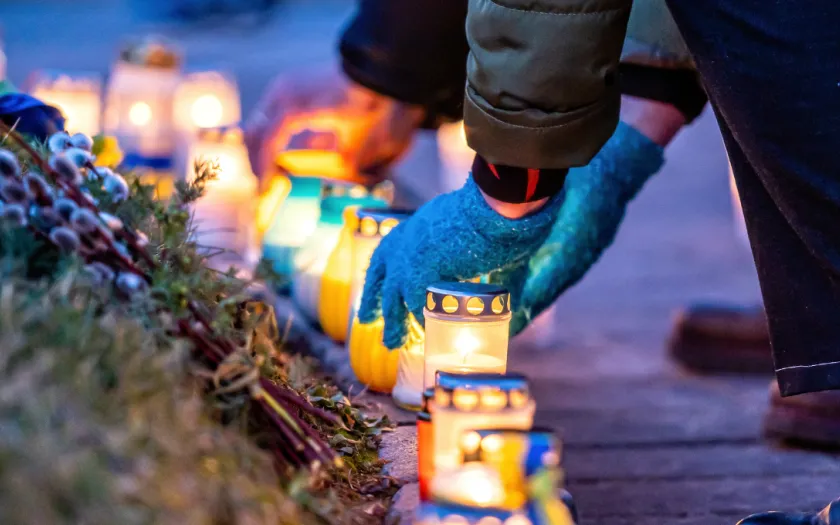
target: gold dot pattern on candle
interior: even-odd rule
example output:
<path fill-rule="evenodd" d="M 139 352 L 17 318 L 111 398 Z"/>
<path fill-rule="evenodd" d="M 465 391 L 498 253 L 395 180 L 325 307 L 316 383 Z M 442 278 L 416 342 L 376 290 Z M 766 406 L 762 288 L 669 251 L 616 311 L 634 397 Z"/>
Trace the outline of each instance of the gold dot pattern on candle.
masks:
<path fill-rule="evenodd" d="M 377 234 L 378 230 L 378 225 L 376 220 L 370 217 L 365 217 L 361 220 L 360 229 L 360 233 L 366 236 L 373 236 Z"/>
<path fill-rule="evenodd" d="M 503 525 L 503 522 L 498 518 L 494 516 L 487 516 L 480 519 L 475 525 Z"/>
<path fill-rule="evenodd" d="M 533 525 L 530 519 L 523 515 L 515 515 L 510 517 L 504 521 L 504 525 Z"/>
<path fill-rule="evenodd" d="M 489 390 L 482 393 L 480 401 L 482 410 L 489 410 L 493 411 L 497 410 L 501 410 L 507 407 L 509 401 L 506 393 L 500 390 Z"/>
<path fill-rule="evenodd" d="M 530 398 L 529 394 L 526 392 L 521 390 L 515 389 L 516 390 L 511 390 L 508 394 L 510 405 L 514 408 L 520 408 L 526 405 Z"/>
<path fill-rule="evenodd" d="M 471 454 L 477 452 L 481 444 L 482 440 L 480 434 L 474 431 L 469 431 L 462 436 L 461 443 L 461 449 L 464 454 Z"/>
<path fill-rule="evenodd" d="M 464 389 L 457 389 L 453 392 L 452 399 L 452 403 L 458 410 L 470 411 L 474 410 L 479 404 L 479 394 L 475 391 Z"/>
<path fill-rule="evenodd" d="M 485 307 L 484 303 L 481 298 L 477 297 L 471 297 L 467 302 L 467 310 L 469 314 L 475 315 L 479 315 L 483 312 Z"/>
<path fill-rule="evenodd" d="M 490 454 L 494 454 L 498 452 L 501 448 L 503 444 L 503 438 L 498 435 L 494 434 L 487 436 L 481 440 L 481 448 L 483 453 Z"/>
<path fill-rule="evenodd" d="M 398 225 L 399 221 L 395 219 L 385 219 L 380 225 L 380 235 L 383 236 L 387 235 L 389 233 Z"/>
<path fill-rule="evenodd" d="M 505 301 L 503 297 L 498 296 L 493 299 L 491 305 L 491 309 L 494 314 L 501 314 L 504 310 L 505 305 Z"/>
<path fill-rule="evenodd" d="M 443 310 L 447 313 L 455 313 L 458 309 L 458 302 L 456 298 L 450 295 L 448 295 L 443 298 L 442 302 L 442 306 Z"/>
<path fill-rule="evenodd" d="M 427 301 L 426 305 L 427 309 L 431 310 L 435 310 L 436 305 L 433 294 L 429 293 L 427 295 Z"/>
<path fill-rule="evenodd" d="M 435 403 L 436 405 L 445 407 L 450 404 L 451 397 L 450 393 L 443 390 L 436 390 L 434 397 Z"/>

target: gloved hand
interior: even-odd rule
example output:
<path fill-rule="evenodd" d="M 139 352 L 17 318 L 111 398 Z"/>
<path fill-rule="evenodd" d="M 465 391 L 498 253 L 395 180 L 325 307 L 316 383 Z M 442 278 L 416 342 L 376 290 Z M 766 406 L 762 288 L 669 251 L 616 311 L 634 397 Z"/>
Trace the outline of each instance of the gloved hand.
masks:
<path fill-rule="evenodd" d="M 386 166 L 397 158 L 407 149 L 416 130 L 424 118 L 424 111 L 418 107 L 405 104 L 374 92 L 351 81 L 344 74 L 331 70 L 292 78 L 278 78 L 266 92 L 246 123 L 245 138 L 253 170 L 258 177 L 265 178 L 274 173 L 277 154 L 287 146 L 290 138 L 304 129 L 314 126 L 320 131 L 332 133 L 337 141 L 333 148 L 340 154 L 348 177 L 360 181 L 361 175 Z"/>
<path fill-rule="evenodd" d="M 560 194 L 552 198 L 536 212 L 519 219 L 506 219 L 490 207 L 471 176 L 461 189 L 439 196 L 425 204 L 409 219 L 401 223 L 384 238 L 371 258 L 358 316 L 362 323 L 372 323 L 382 314 L 385 324 L 383 341 L 386 347 L 393 349 L 403 345 L 407 332 L 407 316 L 410 311 L 420 323 L 424 323 L 423 311 L 426 287 L 440 281 L 465 281 L 503 268 L 505 278 L 498 281 L 516 296 L 524 283 L 529 259 L 547 238 L 563 200 Z"/>
<path fill-rule="evenodd" d="M 518 302 L 511 303 L 514 310 L 511 326 L 511 336 L 519 333 L 539 314 L 553 303 L 557 297 L 580 280 L 615 238 L 628 204 L 652 175 L 659 171 L 663 163 L 663 148 L 627 124 L 620 122 L 614 134 L 587 166 L 570 170 L 565 181 L 563 191 L 564 199 L 551 234 L 531 260 L 526 282 Z M 491 281 L 506 278 L 491 276 Z"/>

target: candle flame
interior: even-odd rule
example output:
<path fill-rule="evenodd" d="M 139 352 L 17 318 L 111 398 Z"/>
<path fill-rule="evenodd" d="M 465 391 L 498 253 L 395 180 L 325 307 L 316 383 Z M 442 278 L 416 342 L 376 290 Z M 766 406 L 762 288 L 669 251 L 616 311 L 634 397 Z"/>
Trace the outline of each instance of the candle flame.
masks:
<path fill-rule="evenodd" d="M 131 123 L 136 126 L 141 127 L 146 125 L 152 120 L 152 109 L 148 103 L 144 102 L 136 102 L 130 107 L 128 116 Z"/>
<path fill-rule="evenodd" d="M 194 102 L 191 109 L 191 117 L 195 125 L 200 128 L 211 128 L 219 126 L 222 120 L 223 112 L 223 107 L 221 102 L 217 96 L 209 94 L 198 97 Z"/>
<path fill-rule="evenodd" d="M 456 350 L 464 361 L 481 346 L 480 341 L 468 330 L 463 328 L 456 337 L 454 343 Z"/>

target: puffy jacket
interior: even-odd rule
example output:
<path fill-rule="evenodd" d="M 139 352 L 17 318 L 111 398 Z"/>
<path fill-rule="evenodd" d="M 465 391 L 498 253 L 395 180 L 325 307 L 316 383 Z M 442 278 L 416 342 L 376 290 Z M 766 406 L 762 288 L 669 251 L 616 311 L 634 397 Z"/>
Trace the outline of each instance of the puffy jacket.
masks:
<path fill-rule="evenodd" d="M 427 126 L 465 117 L 469 144 L 493 164 L 524 167 L 561 168 L 586 164 L 611 134 L 619 117 L 618 57 L 629 64 L 690 71 L 694 66 L 663 0 L 635 0 L 626 43 L 624 39 L 630 11 L 630 0 L 390 0 L 360 0 L 358 11 L 343 34 L 340 47 L 345 71 L 355 81 L 387 96 L 424 106 L 430 116 Z"/>

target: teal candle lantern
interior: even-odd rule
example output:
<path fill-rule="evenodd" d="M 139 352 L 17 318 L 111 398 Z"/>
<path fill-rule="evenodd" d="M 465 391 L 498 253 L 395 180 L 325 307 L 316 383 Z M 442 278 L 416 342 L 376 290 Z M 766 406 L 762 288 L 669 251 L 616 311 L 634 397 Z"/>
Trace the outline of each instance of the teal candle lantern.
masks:
<path fill-rule="evenodd" d="M 319 217 L 311 235 L 294 255 L 292 290 L 292 295 L 302 312 L 313 320 L 318 318 L 321 282 L 329 257 L 338 243 L 343 225 L 343 214 L 349 207 L 384 208 L 388 206 L 391 199 L 390 182 L 384 182 L 370 190 L 363 186 L 337 182 L 324 182 L 319 208 Z"/>
<path fill-rule="evenodd" d="M 271 262 L 275 273 L 286 276 L 291 276 L 294 269 L 294 258 L 296 253 L 316 230 L 321 212 L 321 205 L 323 182 L 320 178 L 289 176 L 290 188 L 285 200 L 281 203 L 264 234 L 263 241 L 263 257 Z"/>

